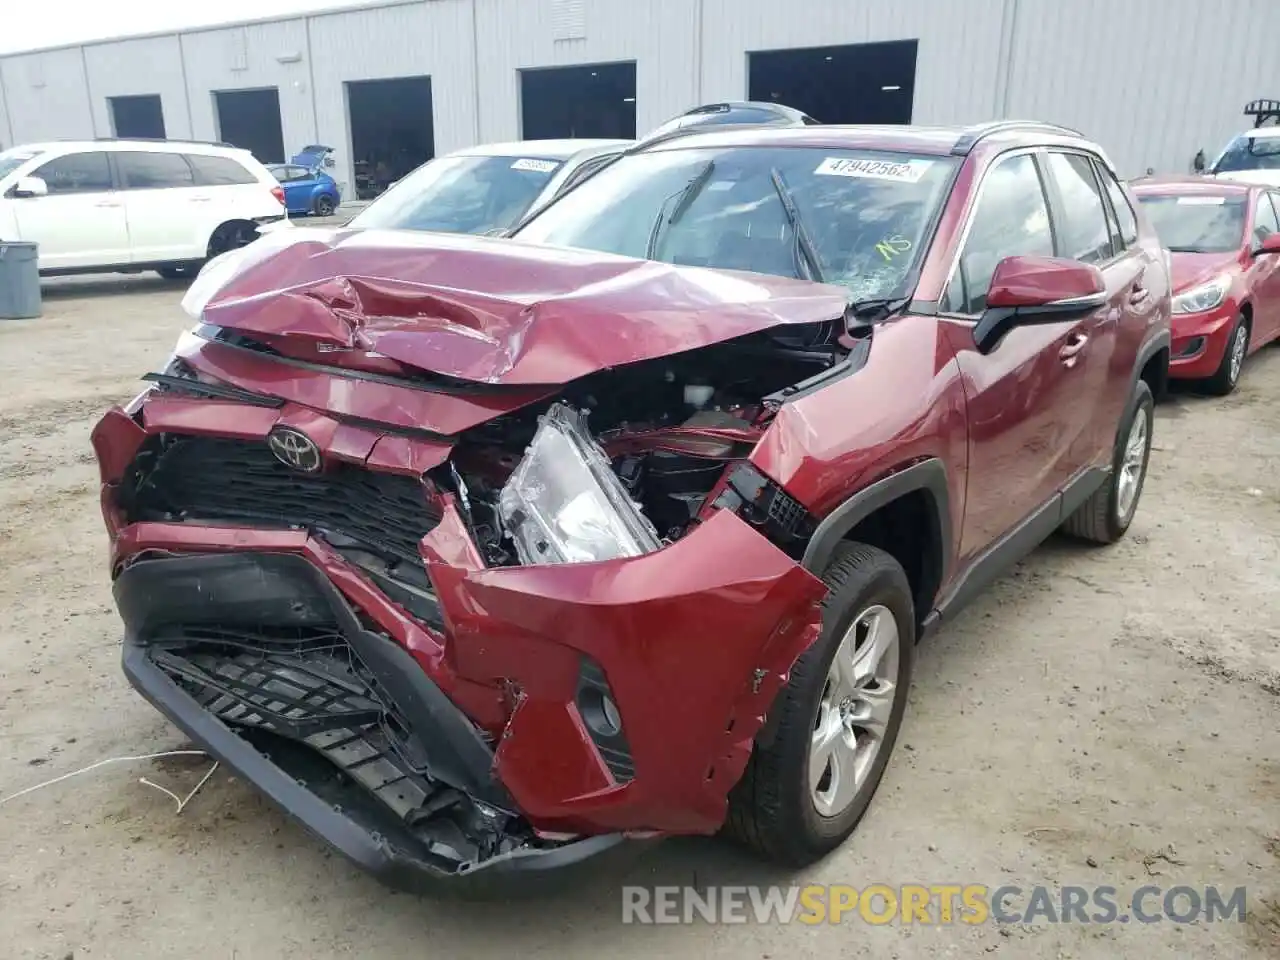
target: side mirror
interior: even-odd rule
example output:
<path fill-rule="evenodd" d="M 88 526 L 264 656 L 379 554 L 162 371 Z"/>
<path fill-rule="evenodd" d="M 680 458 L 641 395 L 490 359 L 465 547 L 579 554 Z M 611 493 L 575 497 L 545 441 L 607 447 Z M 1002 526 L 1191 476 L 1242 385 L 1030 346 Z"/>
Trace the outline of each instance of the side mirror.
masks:
<path fill-rule="evenodd" d="M 48 196 L 48 185 L 41 177 L 28 176 L 19 179 L 12 190 L 12 196 L 16 198 L 30 198 Z"/>
<path fill-rule="evenodd" d="M 1205 172 L 1207 165 L 1206 157 L 1203 148 L 1197 152 L 1193 158 L 1191 165 L 1193 172 L 1200 174 Z"/>
<path fill-rule="evenodd" d="M 1001 260 L 994 271 L 986 299 L 986 309 L 974 329 L 975 344 L 980 352 L 988 353 L 996 347 L 1005 334 L 1016 326 L 1064 322 L 1076 319 L 1102 307 L 1108 302 L 1103 275 L 1095 266 L 1071 259 L 1023 256 L 1014 256 Z"/>
<path fill-rule="evenodd" d="M 1264 240 L 1251 250 L 1251 256 L 1254 257 L 1271 254 L 1280 254 L 1280 233 L 1270 233 Z"/>

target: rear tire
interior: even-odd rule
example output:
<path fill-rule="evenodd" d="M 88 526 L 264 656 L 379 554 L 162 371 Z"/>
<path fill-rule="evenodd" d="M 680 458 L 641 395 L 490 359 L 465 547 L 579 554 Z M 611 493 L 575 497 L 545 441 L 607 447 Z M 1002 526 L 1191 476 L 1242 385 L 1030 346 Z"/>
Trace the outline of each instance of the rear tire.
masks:
<path fill-rule="evenodd" d="M 1201 382 L 1206 392 L 1218 396 L 1225 396 L 1233 392 L 1238 384 L 1244 361 L 1247 354 L 1250 335 L 1249 323 L 1242 315 L 1237 317 L 1228 340 L 1221 363 L 1214 375 Z"/>
<path fill-rule="evenodd" d="M 218 226 L 211 236 L 207 250 L 208 260 L 212 258 L 233 249 L 245 246 L 257 238 L 257 225 L 249 221 L 231 221 Z"/>
<path fill-rule="evenodd" d="M 313 212 L 316 217 L 327 217 L 332 215 L 336 208 L 333 198 L 327 195 L 322 195 L 315 200 Z"/>
<path fill-rule="evenodd" d="M 905 571 L 891 555 L 872 546 L 848 542 L 840 548 L 823 577 L 829 591 L 823 605 L 823 630 L 818 640 L 797 661 L 771 709 L 778 712 L 776 735 L 768 746 L 757 745 L 740 780 L 730 793 L 725 834 L 770 860 L 790 866 L 808 866 L 844 843 L 863 817 L 883 775 L 903 719 L 913 663 L 916 637 L 913 598 Z M 858 678 L 850 690 L 835 677 Z M 824 742 L 832 746 L 823 760 Z"/>
<path fill-rule="evenodd" d="M 1111 544 L 1123 537 L 1131 524 L 1145 483 L 1152 439 L 1154 416 L 1154 398 L 1146 381 L 1138 380 L 1118 432 L 1114 448 L 1111 477 L 1065 521 L 1061 528 L 1064 533 L 1079 539 L 1101 544 Z"/>

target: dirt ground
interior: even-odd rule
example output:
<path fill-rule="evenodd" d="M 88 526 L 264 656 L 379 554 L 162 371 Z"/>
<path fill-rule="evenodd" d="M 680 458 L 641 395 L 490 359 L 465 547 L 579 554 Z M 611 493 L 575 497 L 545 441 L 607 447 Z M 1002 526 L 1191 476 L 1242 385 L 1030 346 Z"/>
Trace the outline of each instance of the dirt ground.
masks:
<path fill-rule="evenodd" d="M 0 806 L 0 958 L 336 958 L 685 956 L 735 958 L 1091 958 L 1189 956 L 1280 957 L 1280 346 L 1250 360 L 1239 392 L 1224 401 L 1181 395 L 1159 409 L 1150 480 L 1129 538 L 1108 550 L 1049 543 L 922 648 L 903 737 L 880 794 L 853 841 L 798 880 L 850 884 L 1109 884 L 1128 892 L 1143 884 L 1248 887 L 1246 923 L 946 927 L 842 925 L 623 926 L 618 885 L 788 882 L 711 839 L 662 844 L 629 869 L 550 902 L 457 905 L 390 893 L 335 856 L 221 770 L 183 811 L 140 777 L 185 794 L 208 768 L 197 759 L 111 765 Z M 0 768 L 0 797 L 106 758 L 183 747 L 183 737 L 128 689 L 118 667 L 118 620 L 111 603 L 89 430 L 103 408 L 136 392 L 138 374 L 160 367 L 183 324 L 176 285 L 135 279 L 50 284 L 43 320 L 0 323 Z"/>

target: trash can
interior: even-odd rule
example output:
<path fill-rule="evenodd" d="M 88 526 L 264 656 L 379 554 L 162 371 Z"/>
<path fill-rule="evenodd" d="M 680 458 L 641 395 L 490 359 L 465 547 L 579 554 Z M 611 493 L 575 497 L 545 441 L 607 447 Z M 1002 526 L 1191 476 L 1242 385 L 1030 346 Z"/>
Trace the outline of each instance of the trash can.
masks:
<path fill-rule="evenodd" d="M 10 242 L 0 241 L 0 320 L 38 318 L 42 313 L 41 290 L 37 254 L 37 244 L 33 242 Z"/>

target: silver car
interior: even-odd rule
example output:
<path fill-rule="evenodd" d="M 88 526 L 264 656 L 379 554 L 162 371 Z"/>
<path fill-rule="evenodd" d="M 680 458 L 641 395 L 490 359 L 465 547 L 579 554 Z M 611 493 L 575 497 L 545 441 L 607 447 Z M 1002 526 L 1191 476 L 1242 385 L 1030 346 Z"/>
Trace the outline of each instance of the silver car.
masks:
<path fill-rule="evenodd" d="M 459 233 L 500 235 L 621 155 L 634 141 L 616 140 L 566 139 L 562 140 L 535 140 L 475 146 L 435 158 L 411 172 L 347 223 L 350 228 L 403 229 Z"/>

